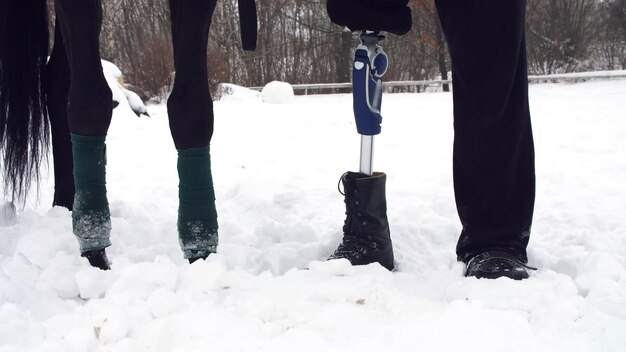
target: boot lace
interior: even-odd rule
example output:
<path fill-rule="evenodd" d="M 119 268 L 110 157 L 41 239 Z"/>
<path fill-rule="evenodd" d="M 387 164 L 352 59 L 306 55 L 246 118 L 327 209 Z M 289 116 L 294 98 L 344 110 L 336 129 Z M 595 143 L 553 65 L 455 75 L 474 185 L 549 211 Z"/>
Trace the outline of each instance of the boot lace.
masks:
<path fill-rule="evenodd" d="M 359 202 L 357 198 L 358 191 L 355 187 L 351 185 L 350 189 L 342 191 L 341 187 L 342 181 L 346 174 L 340 177 L 337 188 L 339 193 L 343 195 L 346 206 L 344 225 L 343 230 L 344 235 L 342 242 L 334 253 L 330 258 L 350 258 L 357 259 L 367 255 L 370 250 L 379 250 L 379 244 L 375 242 L 372 236 L 358 236 L 358 230 L 359 220 L 363 215 L 358 208 Z"/>
<path fill-rule="evenodd" d="M 344 221 L 343 231 L 345 235 L 352 235 L 354 231 L 353 220 L 355 216 L 358 218 L 362 217 L 361 213 L 358 209 L 359 202 L 357 199 L 358 190 L 354 185 L 350 185 L 349 190 L 342 191 L 341 186 L 342 182 L 341 182 L 347 173 L 344 173 L 340 178 L 337 186 L 339 193 L 344 196 L 344 202 L 346 205 L 346 209 L 345 213 L 346 217 Z"/>

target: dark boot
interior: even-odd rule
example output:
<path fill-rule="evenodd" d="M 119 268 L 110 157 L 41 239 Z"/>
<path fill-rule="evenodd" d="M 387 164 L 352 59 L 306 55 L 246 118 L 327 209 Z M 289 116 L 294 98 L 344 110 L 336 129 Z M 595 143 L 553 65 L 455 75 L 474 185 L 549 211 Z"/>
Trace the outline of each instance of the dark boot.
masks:
<path fill-rule="evenodd" d="M 516 280 L 521 280 L 529 277 L 528 270 L 538 270 L 529 266 L 518 257 L 508 252 L 496 250 L 492 250 L 483 252 L 473 257 L 468 261 L 465 276 L 470 277 L 493 279 L 503 277 L 507 277 Z"/>
<path fill-rule="evenodd" d="M 389 270 L 394 270 L 394 259 L 388 221 L 386 213 L 386 204 L 385 189 L 386 175 L 382 173 L 376 173 L 372 176 L 367 176 L 359 173 L 347 172 L 340 178 L 343 184 L 346 207 L 346 218 L 343 228 L 344 235 L 343 240 L 335 252 L 329 259 L 337 259 L 344 258 L 349 260 L 354 265 L 364 265 L 377 262 Z"/>

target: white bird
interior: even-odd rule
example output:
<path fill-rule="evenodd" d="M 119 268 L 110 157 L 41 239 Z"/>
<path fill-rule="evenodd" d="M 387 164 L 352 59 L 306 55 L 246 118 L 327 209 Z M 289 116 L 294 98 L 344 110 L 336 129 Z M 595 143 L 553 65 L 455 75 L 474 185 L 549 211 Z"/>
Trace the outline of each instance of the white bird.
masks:
<path fill-rule="evenodd" d="M 139 118 L 142 115 L 150 116 L 144 103 L 137 94 L 125 88 L 123 84 L 123 79 L 121 70 L 111 62 L 104 60 L 102 60 L 103 73 L 112 92 L 113 98 L 113 108 L 117 107 L 121 104 L 127 105 Z"/>
<path fill-rule="evenodd" d="M 139 118 L 142 114 L 150 117 L 150 116 L 144 103 L 141 99 L 138 94 L 125 88 L 121 86 L 120 87 L 126 98 L 130 107 Z"/>

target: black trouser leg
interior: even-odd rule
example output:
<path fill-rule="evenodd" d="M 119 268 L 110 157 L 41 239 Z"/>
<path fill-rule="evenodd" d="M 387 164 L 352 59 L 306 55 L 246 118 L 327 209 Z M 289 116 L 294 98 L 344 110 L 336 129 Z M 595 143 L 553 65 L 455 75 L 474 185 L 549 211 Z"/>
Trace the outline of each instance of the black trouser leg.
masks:
<path fill-rule="evenodd" d="M 534 150 L 528 102 L 528 91 L 525 37 L 525 0 L 508 1 L 496 0 L 436 0 L 439 16 L 447 39 L 452 60 L 455 139 L 453 160 L 455 193 L 458 212 L 463 228 L 457 246 L 457 253 L 459 260 L 466 262 L 475 254 L 489 249 L 502 249 L 513 253 L 525 261 L 533 213 L 535 190 Z"/>
<path fill-rule="evenodd" d="M 170 0 L 170 5 L 174 53 L 175 77 L 174 86 L 167 103 L 171 133 L 177 149 L 185 149 L 195 147 L 205 147 L 209 145 L 213 130 L 213 109 L 209 89 L 207 73 L 207 54 L 208 36 L 212 15 L 216 4 L 216 0 Z"/>
<path fill-rule="evenodd" d="M 64 45 L 60 24 L 57 18 L 55 29 L 55 36 L 53 49 L 45 71 L 45 89 L 51 129 L 55 187 L 53 206 L 62 206 L 71 210 L 73 205 L 74 189 L 72 150 L 67 114 L 68 93 L 70 84 L 70 73 L 68 61 Z"/>
<path fill-rule="evenodd" d="M 106 136 L 111 120 L 112 110 L 112 95 L 102 71 L 99 50 L 99 38 L 101 23 L 101 5 L 100 0 L 55 0 L 57 15 L 60 20 L 66 52 L 69 60 L 70 74 L 70 86 L 69 90 L 67 112 L 70 130 L 72 133 L 87 136 Z"/>

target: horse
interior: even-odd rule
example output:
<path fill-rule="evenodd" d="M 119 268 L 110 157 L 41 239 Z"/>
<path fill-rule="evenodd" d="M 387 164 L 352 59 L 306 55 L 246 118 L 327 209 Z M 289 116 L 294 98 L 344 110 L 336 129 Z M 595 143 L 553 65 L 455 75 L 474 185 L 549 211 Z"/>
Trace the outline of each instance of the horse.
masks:
<path fill-rule="evenodd" d="M 38 185 L 40 166 L 47 160 L 50 144 L 52 149 L 54 176 L 54 191 L 53 206 L 64 207 L 72 211 L 72 229 L 78 241 L 80 253 L 93 266 L 106 271 L 111 268 L 105 249 L 110 245 L 111 220 L 106 191 L 106 139 L 115 103 L 102 71 L 99 49 L 99 37 L 102 19 L 101 0 L 54 0 L 56 14 L 53 46 L 48 60 L 49 41 L 47 0 L 12 1 L 0 2 L 0 140 L 1 164 L 5 193 L 13 203 L 24 203 L 32 184 Z M 184 257 L 191 263 L 216 251 L 218 240 L 218 228 L 210 158 L 210 143 L 213 133 L 213 108 L 208 82 L 207 56 L 208 34 L 217 0 L 169 0 L 174 58 L 175 79 L 167 104 L 171 134 L 178 153 L 179 199 L 177 230 Z M 239 0 L 243 50 L 254 50 L 256 43 L 256 13 L 254 0 Z"/>

